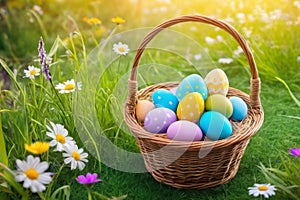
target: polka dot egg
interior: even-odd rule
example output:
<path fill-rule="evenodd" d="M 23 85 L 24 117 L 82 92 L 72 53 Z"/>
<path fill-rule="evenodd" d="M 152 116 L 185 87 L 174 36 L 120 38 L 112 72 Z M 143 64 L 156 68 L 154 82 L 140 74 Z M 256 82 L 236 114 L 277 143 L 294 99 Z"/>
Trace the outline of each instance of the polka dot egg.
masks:
<path fill-rule="evenodd" d="M 171 92 L 167 90 L 163 89 L 158 89 L 157 91 L 156 89 L 152 95 L 152 100 L 154 103 L 155 107 L 158 107 L 156 108 L 162 107 L 170 109 L 175 112 L 177 108 L 179 102 L 178 101 L 177 97 Z"/>
<path fill-rule="evenodd" d="M 204 101 L 202 97 L 203 96 L 196 92 L 194 92 L 187 95 L 180 101 L 177 109 L 177 113 L 178 119 L 183 120 L 192 121 L 190 122 L 198 123 L 200 118 L 204 111 Z"/>
<path fill-rule="evenodd" d="M 176 114 L 171 110 L 166 108 L 156 108 L 147 113 L 147 114 L 144 121 L 144 127 L 148 132 L 155 133 L 166 133 L 167 130 L 170 125 L 171 124 L 177 120 Z"/>
<path fill-rule="evenodd" d="M 202 96 L 205 101 L 208 95 L 208 91 L 205 83 L 201 76 L 197 74 L 191 74 L 185 78 L 180 82 L 176 91 L 176 95 L 179 101 L 180 101 L 187 95 L 194 92 L 197 92 L 202 95 Z"/>

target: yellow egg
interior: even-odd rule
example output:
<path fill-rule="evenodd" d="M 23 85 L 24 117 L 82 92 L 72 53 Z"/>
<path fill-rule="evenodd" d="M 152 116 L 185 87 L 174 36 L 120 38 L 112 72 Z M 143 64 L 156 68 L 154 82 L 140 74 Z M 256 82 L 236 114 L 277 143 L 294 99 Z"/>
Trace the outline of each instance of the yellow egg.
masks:
<path fill-rule="evenodd" d="M 233 107 L 231 101 L 226 97 L 220 94 L 215 94 L 208 97 L 205 103 L 205 106 L 206 110 L 211 111 L 215 111 L 220 113 L 224 115 L 225 117 L 230 118 L 233 112 Z"/>
<path fill-rule="evenodd" d="M 155 105 L 151 102 L 147 100 L 138 100 L 136 107 L 136 116 L 139 122 L 144 122 L 144 120 L 148 112 L 155 108 Z"/>
<path fill-rule="evenodd" d="M 179 103 L 177 110 L 177 115 L 179 120 L 185 120 L 190 121 L 196 123 L 198 123 L 200 118 L 204 111 L 204 100 L 201 94 L 197 92 L 193 92 L 185 96 Z"/>
<path fill-rule="evenodd" d="M 215 69 L 210 71 L 206 76 L 204 80 L 208 89 L 209 95 L 218 94 L 220 94 L 226 96 L 229 88 L 229 82 L 227 77 L 224 71 L 218 68 Z"/>

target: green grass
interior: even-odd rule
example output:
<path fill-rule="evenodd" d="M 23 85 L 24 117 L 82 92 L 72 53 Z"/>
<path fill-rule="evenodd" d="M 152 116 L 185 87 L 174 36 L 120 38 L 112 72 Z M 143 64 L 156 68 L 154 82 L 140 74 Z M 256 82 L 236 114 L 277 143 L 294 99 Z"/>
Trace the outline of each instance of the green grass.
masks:
<path fill-rule="evenodd" d="M 49 3 L 42 4 L 45 14 L 41 16 L 30 10 L 35 1 L 26 1 L 16 0 L 20 7 L 8 2 L 8 15 L 1 14 L 0 27 L 2 31 L 0 35 L 0 57 L 9 64 L 4 68 L 10 73 L 12 81 L 11 89 L 0 92 L 0 114 L 9 167 L 15 170 L 15 159 L 24 159 L 28 154 L 24 149 L 24 144 L 39 140 L 47 140 L 45 125 L 49 125 L 49 121 L 64 124 L 79 145 L 91 150 L 88 163 L 83 172 L 72 171 L 68 168 L 63 168 L 50 193 L 63 186 L 70 189 L 70 199 L 82 199 L 87 197 L 87 190 L 76 182 L 76 177 L 87 172 L 97 172 L 104 182 L 95 184 L 92 190 L 108 197 L 127 195 L 127 199 L 212 199 L 217 200 L 256 199 L 248 195 L 248 188 L 255 183 L 266 183 L 267 180 L 259 167 L 261 162 L 264 166 L 281 167 L 280 152 L 287 152 L 292 147 L 300 147 L 299 120 L 300 73 L 297 58 L 300 54 L 300 30 L 297 17 L 300 12 L 294 5 L 288 5 L 284 0 L 270 4 L 266 1 L 259 0 L 252 2 L 242 1 L 243 7 L 236 2 L 230 3 L 217 0 L 210 4 L 200 1 L 196 3 L 189 1 L 177 1 L 173 4 L 148 2 L 135 4 L 125 1 L 123 7 L 118 6 L 121 1 L 115 0 L 107 2 L 86 2 L 80 5 L 76 0 L 71 10 L 67 1 L 61 1 L 59 6 Z M 238 173 L 230 182 L 224 185 L 204 190 L 183 190 L 164 185 L 155 181 L 149 173 L 129 173 L 111 168 L 97 161 L 104 159 L 101 153 L 105 152 L 107 146 L 102 146 L 101 136 L 105 135 L 115 146 L 130 152 L 139 152 L 135 138 L 129 135 L 129 130 L 124 121 L 122 112 L 127 93 L 127 81 L 134 54 L 134 49 L 148 31 L 142 30 L 133 38 L 128 34 L 111 35 L 122 31 L 145 26 L 153 26 L 171 17 L 197 12 L 222 18 L 231 17 L 236 21 L 231 23 L 244 35 L 251 29 L 251 35 L 246 37 L 254 54 L 262 81 L 261 98 L 265 114 L 265 120 L 261 129 L 251 140 L 243 156 Z M 227 73 L 231 86 L 248 93 L 250 76 L 245 57 L 235 58 L 231 65 L 221 65 L 216 61 L 221 57 L 232 57 L 232 53 L 237 47 L 237 43 L 226 33 L 210 26 L 191 23 L 187 23 L 171 28 L 185 35 L 168 32 L 165 35 L 161 33 L 155 44 L 173 51 L 164 51 L 153 48 L 145 51 L 141 61 L 138 79 L 140 89 L 155 83 L 169 81 L 179 81 L 190 73 L 200 73 L 203 77 L 211 68 L 220 67 Z M 50 69 L 54 84 L 73 78 L 83 81 L 83 90 L 75 95 L 60 95 L 60 101 L 50 83 L 45 81 L 42 75 L 33 81 L 22 78 L 24 68 L 30 64 L 39 65 L 34 61 L 37 57 L 37 43 L 40 35 L 44 36 L 47 51 L 54 59 Z M 59 153 L 50 152 L 40 157 L 50 163 L 49 171 L 58 172 L 63 159 Z M 112 44 L 121 40 L 128 43 L 132 53 L 118 59 L 111 49 Z M 281 8 L 283 14 L 289 14 L 289 19 L 277 19 L 267 22 L 261 21 L 260 14 L 272 15 L 271 11 Z M 101 17 L 102 25 L 92 27 L 82 22 L 82 17 Z M 248 20 L 244 23 L 240 23 L 236 15 L 241 12 L 254 15 L 254 21 Z M 125 18 L 127 23 L 116 27 L 109 19 L 118 15 Z M 211 45 L 205 43 L 205 36 L 216 38 L 219 34 L 225 40 Z M 103 52 L 91 51 L 100 43 L 100 39 L 108 39 Z M 201 53 L 203 57 L 200 61 L 193 60 L 193 54 Z M 272 199 L 283 199 L 279 190 Z M 2 152 L 0 161 L 7 164 L 6 157 Z M 39 199 L 39 195 L 30 195 L 31 199 Z M 256 5 L 263 9 L 255 14 Z M 28 22 L 28 17 L 34 17 L 34 23 Z M 154 9 L 162 10 L 168 7 L 168 12 L 158 11 Z M 9 198 L 4 194 L 0 193 L 0 198 Z M 178 40 L 171 40 L 170 33 Z M 286 25 L 287 21 L 292 21 L 293 25 Z M 0 172 L 0 184 L 4 181 Z M 190 38 L 201 44 L 197 46 Z M 12 199 L 18 199 L 17 193 Z M 95 116 L 88 118 L 92 112 Z M 18 71 L 15 76 L 13 70 Z"/>
<path fill-rule="evenodd" d="M 284 90 L 284 86 L 278 83 L 264 82 L 263 78 L 263 84 L 261 96 L 265 114 L 265 120 L 261 129 L 251 140 L 242 159 L 238 173 L 230 182 L 224 185 L 209 189 L 203 190 L 186 190 L 176 189 L 157 182 L 149 173 L 135 174 L 118 171 L 102 165 L 100 176 L 103 182 L 94 186 L 94 190 L 109 196 L 120 196 L 127 193 L 129 199 L 213 199 L 221 200 L 226 199 L 230 200 L 241 199 L 254 199 L 248 195 L 248 187 L 250 187 L 255 183 L 265 183 L 265 179 L 258 166 L 260 162 L 267 166 L 271 163 L 273 167 L 277 167 L 281 165 L 279 151 L 288 151 L 290 147 L 297 146 L 300 141 L 298 136 L 300 121 L 280 116 L 287 113 L 291 115 L 298 115 L 300 112 L 289 96 L 288 92 Z M 74 179 L 71 183 L 72 189 L 71 196 L 75 199 L 80 199 L 82 192 Z M 129 151 L 135 151 L 135 146 L 121 145 L 123 148 Z M 231 82 L 240 82 L 240 79 L 230 77 Z M 279 194 L 272 198 L 273 199 L 282 199 Z M 243 88 L 247 88 L 247 81 L 244 81 Z"/>

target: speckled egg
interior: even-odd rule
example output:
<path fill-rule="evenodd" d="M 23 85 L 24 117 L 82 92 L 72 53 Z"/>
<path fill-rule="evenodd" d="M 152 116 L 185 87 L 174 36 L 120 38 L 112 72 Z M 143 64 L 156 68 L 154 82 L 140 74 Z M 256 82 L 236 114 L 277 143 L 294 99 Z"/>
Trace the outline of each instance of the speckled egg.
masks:
<path fill-rule="evenodd" d="M 158 107 L 162 107 L 170 109 L 175 112 L 176 112 L 177 107 L 179 102 L 178 101 L 177 97 L 174 94 L 167 90 L 163 89 L 158 89 L 154 91 L 152 95 L 152 99 L 154 103 L 155 107 L 160 108 Z"/>
<path fill-rule="evenodd" d="M 233 112 L 233 109 L 231 101 L 226 97 L 220 94 L 215 94 L 208 97 L 205 103 L 205 106 L 206 110 L 210 111 L 215 111 L 220 113 L 224 115 L 225 117 L 230 118 Z"/>
<path fill-rule="evenodd" d="M 202 96 L 205 101 L 208 95 L 208 91 L 205 83 L 201 76 L 197 74 L 191 74 L 185 78 L 180 82 L 176 91 L 176 95 L 179 101 L 180 101 L 187 95 L 193 92 L 197 92 L 202 95 Z"/>
<path fill-rule="evenodd" d="M 177 121 L 171 124 L 167 130 L 167 137 L 170 139 L 178 141 L 199 141 L 202 139 L 203 135 L 201 129 L 196 124 L 189 121 L 181 120 L 179 121 Z"/>
<path fill-rule="evenodd" d="M 234 97 L 230 97 L 230 100 L 232 104 L 233 108 L 233 112 L 231 118 L 236 121 L 241 121 L 246 117 L 248 110 L 247 104 L 244 101 L 244 100 L 239 97 L 233 96 Z"/>
<path fill-rule="evenodd" d="M 202 95 L 197 92 L 192 92 L 194 93 L 190 93 L 187 95 L 180 101 L 178 105 L 177 112 L 178 119 L 183 120 L 192 121 L 190 122 L 198 123 L 200 118 L 204 111 L 204 101 Z"/>
<path fill-rule="evenodd" d="M 201 129 L 206 136 L 207 137 L 212 140 L 216 140 L 223 139 L 230 137 L 232 134 L 232 128 L 231 124 L 227 118 L 223 115 L 218 112 L 212 111 L 208 111 L 203 114 L 200 120 L 199 125 Z"/>
<path fill-rule="evenodd" d="M 228 92 L 229 86 L 229 82 L 227 77 L 225 73 L 222 69 L 218 69 L 218 68 L 210 71 L 206 76 L 204 80 L 208 89 L 209 95 L 218 94 L 220 94 L 226 96 Z"/>
<path fill-rule="evenodd" d="M 166 108 L 156 108 L 147 113 L 147 114 L 144 121 L 144 127 L 146 131 L 153 133 L 166 133 L 167 130 L 170 125 L 171 124 L 177 120 L 176 114 L 171 110 Z"/>
<path fill-rule="evenodd" d="M 147 100 L 138 100 L 136 107 L 136 116 L 138 120 L 140 123 L 143 122 L 148 112 L 149 112 L 156 107 L 155 106 L 152 102 L 151 102 Z"/>

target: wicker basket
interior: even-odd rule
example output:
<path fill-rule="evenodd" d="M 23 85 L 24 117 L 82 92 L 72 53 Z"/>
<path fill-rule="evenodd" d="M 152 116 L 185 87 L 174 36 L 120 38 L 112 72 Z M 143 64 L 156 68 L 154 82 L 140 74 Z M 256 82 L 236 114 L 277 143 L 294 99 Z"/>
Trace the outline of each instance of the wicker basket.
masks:
<path fill-rule="evenodd" d="M 264 116 L 260 101 L 260 81 L 256 65 L 251 51 L 243 37 L 230 25 L 222 21 L 208 17 L 199 15 L 191 15 L 187 16 L 183 16 L 169 20 L 159 25 L 144 37 L 135 55 L 128 87 L 129 91 L 128 98 L 124 108 L 124 114 L 125 120 L 131 131 L 135 135 L 147 169 L 157 181 L 161 182 L 176 188 L 192 189 L 193 188 L 202 189 L 219 185 L 227 182 L 234 177 L 238 170 L 240 162 L 248 143 L 251 137 L 258 131 L 262 124 Z M 248 113 L 246 118 L 241 122 L 237 122 L 231 121 L 233 128 L 233 132 L 232 136 L 226 139 L 215 141 L 204 141 L 188 142 L 174 141 L 167 138 L 165 134 L 155 134 L 147 132 L 137 120 L 135 114 L 135 108 L 138 99 L 148 99 L 156 89 L 170 89 L 177 86 L 179 82 L 168 82 L 152 85 L 139 91 L 137 89 L 137 72 L 139 62 L 143 52 L 148 43 L 163 29 L 182 22 L 200 22 L 213 25 L 224 30 L 233 36 L 242 48 L 248 61 L 252 76 L 250 84 L 250 96 L 237 89 L 230 88 L 227 96 L 239 96 L 245 101 L 248 107 Z"/>

